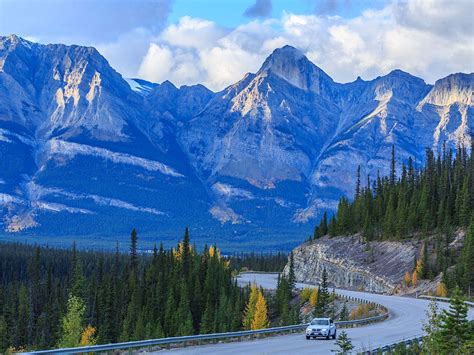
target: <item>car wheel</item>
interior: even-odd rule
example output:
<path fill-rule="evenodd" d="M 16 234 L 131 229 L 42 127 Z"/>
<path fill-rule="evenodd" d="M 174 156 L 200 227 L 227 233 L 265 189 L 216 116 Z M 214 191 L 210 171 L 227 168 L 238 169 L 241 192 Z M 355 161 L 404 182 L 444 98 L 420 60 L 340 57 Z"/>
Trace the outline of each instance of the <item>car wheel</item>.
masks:
<path fill-rule="evenodd" d="M 328 334 L 326 337 L 327 341 L 328 340 L 330 339 L 330 335 Z"/>
<path fill-rule="evenodd" d="M 306 339 L 309 340 L 310 340 L 311 337 L 310 336 L 306 336 Z"/>
<path fill-rule="evenodd" d="M 332 338 L 332 339 L 336 339 L 336 330 L 335 330 L 333 335 Z"/>

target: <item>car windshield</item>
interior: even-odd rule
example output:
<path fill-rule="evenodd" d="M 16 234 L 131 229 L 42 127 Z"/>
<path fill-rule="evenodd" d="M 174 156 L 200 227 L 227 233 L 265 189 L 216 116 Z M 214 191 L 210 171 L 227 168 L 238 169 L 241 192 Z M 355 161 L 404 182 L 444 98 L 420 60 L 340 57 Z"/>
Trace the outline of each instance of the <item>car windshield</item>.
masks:
<path fill-rule="evenodd" d="M 314 319 L 313 321 L 312 319 L 311 325 L 328 325 L 329 323 L 329 321 L 325 319 Z"/>

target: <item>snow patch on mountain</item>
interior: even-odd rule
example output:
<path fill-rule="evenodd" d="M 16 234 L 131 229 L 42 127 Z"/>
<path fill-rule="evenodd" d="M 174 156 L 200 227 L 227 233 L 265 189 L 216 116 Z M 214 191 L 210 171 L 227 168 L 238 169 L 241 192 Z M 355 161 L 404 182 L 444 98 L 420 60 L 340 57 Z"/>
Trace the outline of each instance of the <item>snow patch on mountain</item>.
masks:
<path fill-rule="evenodd" d="M 92 214 L 93 212 L 89 210 L 80 208 L 70 207 L 63 204 L 41 201 L 37 201 L 32 204 L 32 207 L 52 212 L 66 212 L 73 213 Z"/>
<path fill-rule="evenodd" d="M 77 154 L 94 156 L 106 159 L 116 163 L 132 165 L 138 166 L 150 171 L 157 171 L 163 174 L 175 177 L 183 177 L 183 175 L 179 173 L 172 168 L 160 162 L 139 157 L 127 154 L 114 152 L 106 149 L 82 144 L 74 143 L 57 139 L 51 139 L 46 146 L 46 150 L 51 154 L 66 156 L 73 159 Z"/>
<path fill-rule="evenodd" d="M 230 185 L 218 182 L 213 185 L 212 186 L 213 191 L 217 193 L 219 195 L 226 198 L 231 198 L 231 197 L 247 199 L 253 199 L 254 197 L 252 193 L 246 190 L 238 188 L 236 188 Z"/>
<path fill-rule="evenodd" d="M 222 224 L 229 222 L 232 224 L 239 224 L 243 222 L 243 218 L 230 208 L 226 206 L 214 206 L 208 211 L 211 213 L 212 217 L 216 219 Z"/>
<path fill-rule="evenodd" d="M 157 85 L 157 84 L 149 82 L 145 80 L 134 78 L 124 78 L 124 79 L 133 91 L 134 91 L 142 95 L 146 95 L 150 93 Z"/>
<path fill-rule="evenodd" d="M 30 200 L 36 201 L 45 196 L 50 195 L 61 195 L 74 200 L 86 199 L 91 200 L 96 204 L 102 206 L 106 206 L 126 209 L 134 211 L 150 213 L 156 215 L 164 215 L 164 213 L 153 208 L 136 206 L 128 202 L 118 199 L 101 196 L 93 194 L 80 194 L 67 191 L 53 187 L 45 187 L 30 181 L 27 185 L 27 189 Z M 82 213 L 87 213 L 86 210 L 80 211 L 80 209 L 74 209 L 79 211 Z M 55 207 L 61 207 L 60 205 Z"/>
<path fill-rule="evenodd" d="M 0 193 L 0 205 L 4 205 L 3 206 L 14 203 L 19 204 L 23 204 L 24 202 L 24 200 L 20 198 L 19 197 L 4 193 Z"/>
<path fill-rule="evenodd" d="M 34 144 L 34 141 L 30 138 L 10 131 L 5 129 L 0 128 L 0 141 L 7 143 L 13 143 L 12 139 L 14 138 L 22 143 L 26 145 L 30 145 L 30 146 Z"/>

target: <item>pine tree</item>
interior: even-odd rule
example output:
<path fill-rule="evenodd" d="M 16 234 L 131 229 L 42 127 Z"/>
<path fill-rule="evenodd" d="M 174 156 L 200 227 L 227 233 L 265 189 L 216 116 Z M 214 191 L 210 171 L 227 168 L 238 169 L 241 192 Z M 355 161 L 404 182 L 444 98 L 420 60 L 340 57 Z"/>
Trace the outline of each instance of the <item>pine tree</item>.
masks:
<path fill-rule="evenodd" d="M 461 255 L 460 266 L 462 278 L 462 284 L 464 289 L 468 292 L 474 290 L 474 217 L 473 217 L 465 235 L 464 242 Z"/>
<path fill-rule="evenodd" d="M 326 210 L 323 214 L 323 217 L 320 222 L 319 231 L 320 237 L 325 235 L 328 234 L 328 228 L 327 217 L 327 213 Z"/>
<path fill-rule="evenodd" d="M 8 326 L 4 316 L 2 316 L 4 315 L 0 316 L 0 353 L 6 353 L 7 347 L 8 349 L 9 339 Z"/>
<path fill-rule="evenodd" d="M 390 174 L 390 185 L 393 186 L 395 185 L 396 177 L 396 170 L 395 165 L 396 167 L 395 152 L 395 147 L 396 146 L 392 145 L 391 157 Z"/>
<path fill-rule="evenodd" d="M 314 315 L 317 317 L 321 317 L 325 316 L 328 312 L 329 300 L 330 295 L 329 294 L 327 282 L 327 272 L 325 268 L 324 267 L 322 274 L 322 280 L 320 285 L 318 289 L 318 293 L 317 300 L 314 311 Z"/>
<path fill-rule="evenodd" d="M 255 308 L 254 316 L 251 325 L 251 329 L 254 330 L 263 329 L 268 327 L 269 323 L 267 305 L 263 292 L 259 291 L 257 300 Z"/>
<path fill-rule="evenodd" d="M 176 314 L 176 318 L 178 322 L 177 334 L 178 336 L 191 335 L 193 334 L 193 326 L 192 317 L 189 306 L 188 293 L 186 286 L 183 282 L 181 288 L 181 292 L 180 299 L 178 307 Z"/>
<path fill-rule="evenodd" d="M 29 345 L 28 333 L 27 330 L 29 323 L 30 315 L 29 306 L 28 291 L 25 285 L 21 286 L 19 291 L 18 306 L 18 317 L 17 324 L 15 345 L 19 348 L 26 347 Z"/>
<path fill-rule="evenodd" d="M 463 346 L 470 338 L 470 329 L 467 318 L 468 308 L 461 295 L 461 291 L 457 288 L 456 288 L 450 300 L 450 306 L 449 310 L 444 310 L 440 317 L 441 322 L 439 328 L 439 332 L 437 338 L 439 347 L 442 353 L 458 353 Z"/>
<path fill-rule="evenodd" d="M 355 198 L 359 197 L 361 190 L 361 168 L 359 164 L 358 166 L 356 176 L 356 185 L 355 194 Z"/>
<path fill-rule="evenodd" d="M 289 257 L 289 264 L 288 281 L 290 292 L 295 288 L 296 280 L 295 272 L 294 267 L 294 256 L 292 251 L 291 250 Z"/>
<path fill-rule="evenodd" d="M 186 227 L 183 242 L 182 262 L 183 268 L 183 273 L 187 279 L 188 275 L 189 277 L 190 265 L 190 244 L 189 231 L 188 227 Z"/>
<path fill-rule="evenodd" d="M 83 299 L 84 295 L 86 294 L 85 289 L 85 281 L 83 271 L 83 265 L 81 260 L 77 253 L 76 245 L 74 241 L 73 246 L 72 268 L 72 272 L 71 291 L 70 289 L 71 294 L 79 298 Z"/>
<path fill-rule="evenodd" d="M 331 350 L 337 354 L 343 355 L 350 354 L 351 352 L 354 348 L 351 341 L 346 332 L 346 331 L 342 330 L 335 344 L 340 348 L 333 350 Z"/>
<path fill-rule="evenodd" d="M 340 321 L 345 321 L 349 319 L 349 314 L 347 306 L 347 302 L 345 301 L 341 310 L 340 316 L 339 317 Z"/>
<path fill-rule="evenodd" d="M 130 262 L 131 268 L 132 270 L 136 270 L 138 266 L 138 262 L 137 245 L 137 239 L 138 241 L 137 233 L 135 228 L 134 227 L 131 233 L 130 255 Z"/>

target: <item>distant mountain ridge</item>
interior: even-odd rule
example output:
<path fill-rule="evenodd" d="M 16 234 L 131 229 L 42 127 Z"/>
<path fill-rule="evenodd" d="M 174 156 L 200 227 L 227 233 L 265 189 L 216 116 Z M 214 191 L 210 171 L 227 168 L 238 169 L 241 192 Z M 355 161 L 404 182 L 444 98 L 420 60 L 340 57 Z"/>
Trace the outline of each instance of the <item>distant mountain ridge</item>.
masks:
<path fill-rule="evenodd" d="M 159 85 L 139 79 L 123 79 L 93 47 L 36 44 L 15 36 L 0 37 L 0 155 L 0 183 L 1 229 L 9 233 L 52 235 L 114 238 L 135 226 L 150 237 L 157 234 L 166 239 L 178 238 L 177 232 L 187 224 L 202 238 L 213 236 L 230 249 L 240 249 L 241 243 L 258 240 L 269 249 L 289 248 L 306 235 L 323 210 L 333 210 L 340 195 L 353 195 L 356 166 L 361 165 L 363 179 L 388 172 L 392 143 L 396 146 L 398 164 L 411 156 L 421 163 L 426 148 L 440 150 L 444 142 L 450 147 L 462 144 L 469 147 L 474 128 L 473 107 L 474 74 L 454 73 L 430 86 L 421 79 L 399 70 L 369 81 L 360 80 L 345 84 L 338 83 L 291 45 L 277 49 L 266 59 L 259 71 L 216 93 L 201 85 L 176 87 L 167 81 Z"/>

